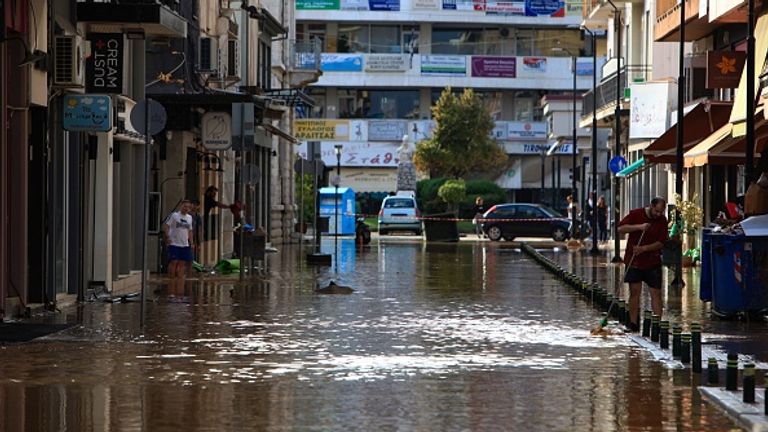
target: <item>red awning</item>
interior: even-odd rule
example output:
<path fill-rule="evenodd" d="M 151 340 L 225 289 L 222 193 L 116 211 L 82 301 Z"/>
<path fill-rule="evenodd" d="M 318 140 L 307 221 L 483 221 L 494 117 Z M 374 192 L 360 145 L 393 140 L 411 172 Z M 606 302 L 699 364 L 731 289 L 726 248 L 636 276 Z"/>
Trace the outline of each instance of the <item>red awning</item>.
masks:
<path fill-rule="evenodd" d="M 684 118 L 684 151 L 687 151 L 719 129 L 728 122 L 733 102 L 727 101 L 708 101 L 697 104 Z M 674 125 L 642 151 L 643 157 L 650 162 L 659 163 L 675 163 L 676 157 L 677 125 Z"/>

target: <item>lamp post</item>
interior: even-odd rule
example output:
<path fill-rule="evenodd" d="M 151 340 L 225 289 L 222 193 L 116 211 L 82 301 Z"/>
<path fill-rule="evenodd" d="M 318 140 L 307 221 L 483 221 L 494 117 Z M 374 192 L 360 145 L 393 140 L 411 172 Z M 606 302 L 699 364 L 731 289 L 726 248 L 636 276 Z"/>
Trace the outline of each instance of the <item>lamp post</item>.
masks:
<path fill-rule="evenodd" d="M 684 0 L 680 2 L 679 56 L 678 57 L 679 64 L 677 86 L 677 114 L 676 137 L 675 193 L 682 198 L 683 194 L 684 130 L 685 80 L 684 57 L 685 33 L 685 24 L 686 6 Z M 673 281 L 669 284 L 674 287 L 682 286 L 682 244 L 679 251 L 675 257 L 675 275 Z M 681 214 L 679 209 L 675 207 L 675 220 L 679 227 Z"/>
<path fill-rule="evenodd" d="M 744 186 L 746 190 L 754 179 L 754 149 L 755 145 L 754 122 L 755 86 L 754 80 L 755 74 L 755 58 L 754 15 L 754 0 L 748 0 L 747 47 L 747 59 L 746 64 L 747 84 L 746 93 L 746 141 L 745 164 L 745 181 Z"/>
<path fill-rule="evenodd" d="M 597 63 L 596 42 L 595 33 L 586 27 L 581 28 L 590 34 L 591 38 L 591 47 L 593 59 L 593 80 L 592 97 L 593 101 L 592 114 L 592 129 L 591 134 L 592 154 L 591 158 L 592 174 L 592 184 L 590 189 L 597 188 L 597 119 L 596 115 L 597 103 L 596 92 L 597 88 L 596 71 Z M 590 254 L 594 255 L 599 254 L 597 242 L 597 232 L 592 232 L 593 239 Z M 592 227 L 593 231 L 597 231 L 598 219 L 597 209 L 593 209 L 597 202 L 593 202 Z M 588 201 L 591 191 L 589 190 L 586 198 Z"/>
<path fill-rule="evenodd" d="M 577 57 L 571 51 L 566 48 L 560 47 L 554 47 L 551 51 L 560 51 L 565 52 L 571 56 L 572 62 L 573 87 L 572 100 L 572 171 L 571 194 L 574 201 L 577 201 L 577 180 L 576 176 L 577 158 L 577 87 Z M 578 231 L 576 225 L 577 225 L 575 208 L 571 213 L 572 218 L 570 235 L 572 239 L 576 237 Z"/>
<path fill-rule="evenodd" d="M 339 259 L 338 254 L 339 219 L 339 200 L 338 195 L 340 179 L 340 163 L 342 151 L 342 144 L 335 144 L 334 149 L 337 161 L 337 174 L 334 182 L 335 186 L 335 215 L 334 248 L 335 270 L 338 275 L 338 263 Z"/>

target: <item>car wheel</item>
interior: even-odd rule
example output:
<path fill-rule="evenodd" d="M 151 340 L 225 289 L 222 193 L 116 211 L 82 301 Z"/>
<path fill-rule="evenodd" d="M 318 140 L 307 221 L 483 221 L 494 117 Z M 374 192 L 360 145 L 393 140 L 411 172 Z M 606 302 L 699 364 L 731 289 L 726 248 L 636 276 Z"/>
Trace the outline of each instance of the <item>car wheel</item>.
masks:
<path fill-rule="evenodd" d="M 421 236 L 422 234 L 422 230 L 420 229 L 417 230 L 415 230 L 414 233 L 416 236 Z"/>
<path fill-rule="evenodd" d="M 502 237 L 502 232 L 500 227 L 496 225 L 492 225 L 494 226 L 489 227 L 487 231 L 488 238 L 492 241 L 499 241 Z"/>
<path fill-rule="evenodd" d="M 553 229 L 552 234 L 552 238 L 553 240 L 558 242 L 562 242 L 566 240 L 568 236 L 568 230 L 562 227 L 557 227 Z"/>

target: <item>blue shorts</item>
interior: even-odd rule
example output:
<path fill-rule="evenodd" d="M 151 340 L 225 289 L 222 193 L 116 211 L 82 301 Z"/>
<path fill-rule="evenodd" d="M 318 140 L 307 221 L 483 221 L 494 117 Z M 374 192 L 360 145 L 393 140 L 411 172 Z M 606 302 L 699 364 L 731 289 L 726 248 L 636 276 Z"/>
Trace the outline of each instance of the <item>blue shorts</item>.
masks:
<path fill-rule="evenodd" d="M 168 261 L 179 261 L 192 262 L 194 258 L 191 247 L 181 247 L 170 245 L 168 248 Z"/>

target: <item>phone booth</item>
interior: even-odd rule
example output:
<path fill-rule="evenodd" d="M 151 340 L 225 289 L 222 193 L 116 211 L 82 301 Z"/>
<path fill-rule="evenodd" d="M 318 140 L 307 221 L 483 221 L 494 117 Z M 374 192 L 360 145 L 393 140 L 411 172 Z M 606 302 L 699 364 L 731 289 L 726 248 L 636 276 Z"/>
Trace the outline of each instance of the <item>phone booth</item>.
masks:
<path fill-rule="evenodd" d="M 355 235 L 355 193 L 351 188 L 345 187 L 338 187 L 338 214 L 339 218 L 338 229 L 338 235 Z M 320 189 L 320 207 L 319 209 L 320 217 L 328 219 L 327 230 L 323 230 L 323 234 L 336 235 L 336 194 L 337 188 L 333 187 L 325 187 Z"/>

